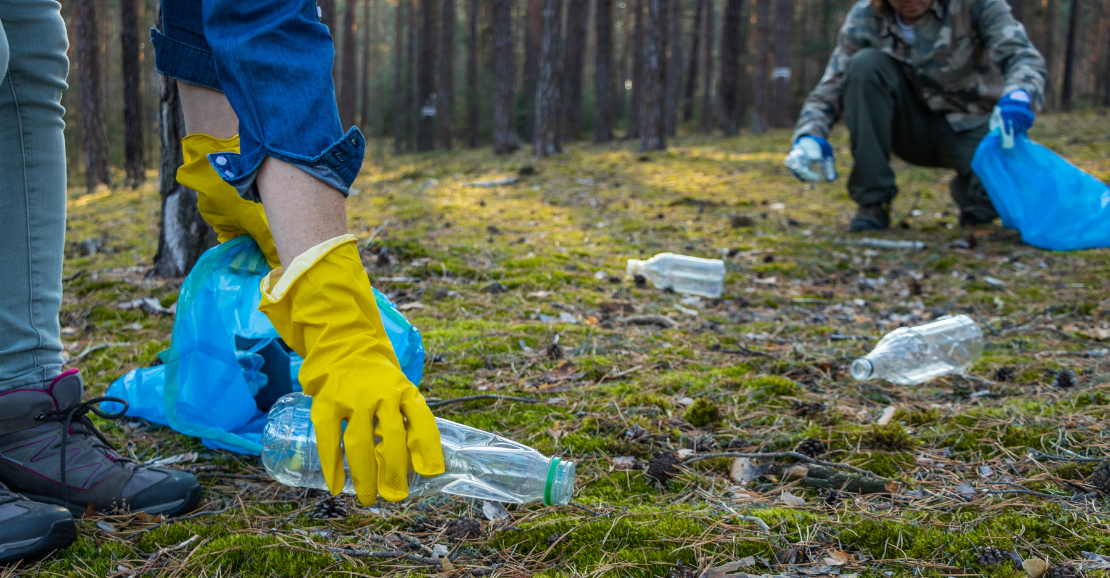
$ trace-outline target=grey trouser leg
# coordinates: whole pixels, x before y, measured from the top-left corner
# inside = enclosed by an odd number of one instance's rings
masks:
[[[894,172],[890,167],[891,152],[913,165],[954,169],[957,174],[950,187],[953,198],[963,211],[984,218],[991,218],[997,215],[982,185],[972,171],[970,166],[976,147],[988,130],[987,126],[964,132],[955,131],[943,116],[930,111],[918,98],[895,60],[877,49],[863,49],[852,57],[846,69],[842,95],[844,118],[850,133],[854,165],[847,185],[851,198],[860,205],[891,202],[897,191]]]
[[[0,220],[0,354],[0,391],[40,384],[56,376],[62,368],[60,331],[58,315],[61,302],[66,200],[66,172],[62,92],[66,87],[68,40],[58,1],[50,0],[0,0]]]

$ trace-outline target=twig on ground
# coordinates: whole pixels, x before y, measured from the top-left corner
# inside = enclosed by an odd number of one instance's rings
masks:
[[[863,475],[875,477],[880,477],[869,471],[846,464],[818,460],[797,452],[790,451],[788,452],[754,453],[739,453],[735,452],[706,454],[690,457],[680,463],[684,465],[707,459],[724,458],[746,458],[753,459],[789,457],[813,464],[827,467],[848,470]]]
[[[123,347],[131,346],[132,344],[128,342],[120,342],[116,343],[106,343],[94,346],[86,347],[83,351],[73,358],[66,362],[68,364],[76,362],[82,359],[92,353],[106,348]]]
[[[389,225],[390,221],[386,219],[380,226],[375,229],[369,237],[362,245],[359,250],[364,250],[368,248],[372,243],[376,237],[385,227]]]
[[[442,566],[441,560],[398,551],[374,551],[359,549],[353,549],[334,547],[327,547],[327,550],[337,554],[354,557],[365,558],[400,559],[404,559],[418,563],[436,567]]]
[[[533,398],[515,397],[491,394],[485,394],[481,395],[467,396],[452,399],[432,401],[427,402],[428,407],[438,407],[450,404],[479,400],[491,399],[524,403],[544,403],[548,400]]]
[[[718,350],[719,353],[740,354],[763,357],[778,360],[781,358],[773,354],[740,346],[736,349],[722,349]]]
[[[233,506],[219,510],[199,512],[185,516],[168,519],[147,528],[129,534],[124,537],[126,540],[130,540],[137,536],[147,533],[160,527],[168,524],[192,519],[203,516],[219,514],[227,512],[231,510],[237,509],[237,507]]]
[[[1048,459],[1062,461],[1089,462],[1099,462],[1104,461],[1108,458],[1095,458],[1079,456],[1075,457],[1068,457],[1049,454],[1032,448],[1027,448],[1032,453]]]

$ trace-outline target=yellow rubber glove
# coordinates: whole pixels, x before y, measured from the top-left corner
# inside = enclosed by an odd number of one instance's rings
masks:
[[[286,343],[304,358],[298,378],[305,392],[313,397],[312,416],[321,464],[330,491],[337,496],[345,484],[341,439],[358,497],[363,504],[373,504],[378,493],[388,501],[398,501],[408,496],[407,474],[410,466],[422,476],[435,476],[445,471],[439,432],[433,415],[420,392],[403,374],[381,320],[369,280],[360,260],[354,235],[344,235],[320,244],[294,259],[287,272],[277,268],[262,280],[260,310],[266,314]]]
[[[184,163],[178,170],[177,179],[180,184],[197,191],[199,211],[206,222],[217,232],[220,243],[248,233],[258,244],[271,268],[276,268],[281,265],[262,205],[243,199],[232,186],[226,183],[216,172],[206,156],[211,153],[228,152],[238,153],[240,148],[238,135],[227,139],[220,139],[204,134],[190,134],[182,140]]]

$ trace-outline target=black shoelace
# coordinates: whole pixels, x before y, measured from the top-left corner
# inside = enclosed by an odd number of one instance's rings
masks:
[[[80,435],[94,435],[102,444],[102,448],[116,453],[114,448],[110,443],[97,429],[86,414],[91,412],[105,419],[116,420],[122,419],[129,406],[125,400],[114,397],[98,397],[78,404],[67,410],[41,412],[34,418],[41,421],[57,421],[63,423],[62,435],[60,445],[61,452],[59,457],[62,492],[62,497],[65,507],[69,508],[67,476],[67,444],[71,426],[76,418],[81,429],[74,428],[74,433]],[[117,413],[108,413],[101,410],[96,405],[102,402],[115,402],[123,405],[123,409]],[[121,458],[120,461],[131,461]]]

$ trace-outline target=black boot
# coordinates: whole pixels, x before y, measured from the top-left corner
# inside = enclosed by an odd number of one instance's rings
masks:
[[[850,221],[849,232],[853,232],[880,231],[889,228],[890,221],[889,214],[889,204],[883,203],[877,203],[868,205],[861,205],[857,211],[855,217]]]
[[[71,514],[66,508],[31,501],[0,484],[0,564],[28,557],[46,554],[69,545],[77,539],[77,530]]]

